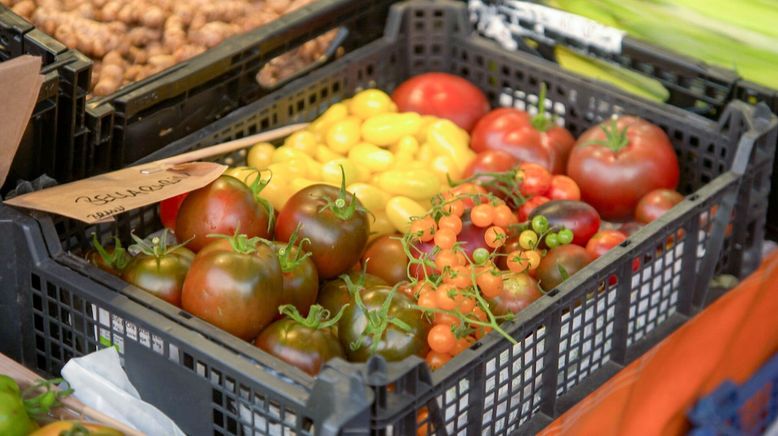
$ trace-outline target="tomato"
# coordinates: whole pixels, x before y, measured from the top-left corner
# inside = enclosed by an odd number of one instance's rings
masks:
[[[325,309],[320,306],[311,306],[311,315],[304,319],[297,313],[289,310],[289,306],[283,306],[279,309],[290,317],[276,321],[263,330],[255,341],[255,345],[272,355],[304,371],[312,376],[316,376],[326,362],[335,357],[345,358],[345,353],[340,342],[329,326],[339,321],[335,319],[329,320],[324,319]]]
[[[638,203],[635,210],[635,217],[636,221],[643,224],[647,224],[655,220],[684,199],[683,195],[673,190],[667,189],[657,189],[645,194]]]
[[[338,324],[339,337],[350,361],[365,362],[374,352],[389,361],[399,361],[411,355],[415,355],[423,358],[428,353],[427,335],[430,325],[423,313],[413,307],[414,303],[409,297],[386,286],[375,287],[362,289],[360,293],[362,304],[351,304],[345,310]],[[390,322],[380,334],[380,340],[374,344],[371,329],[375,328],[374,320],[382,310],[382,306],[386,308],[385,317],[396,318],[409,327],[407,331]]]
[[[486,298],[494,315],[499,316],[511,313],[517,313],[542,296],[540,289],[536,280],[525,273],[519,272],[504,273],[502,278],[503,284],[501,292],[494,297]]]
[[[283,297],[283,277],[280,264],[274,250],[264,243],[239,235],[228,239],[215,240],[196,255],[185,280],[182,293],[182,308],[192,314],[244,340],[254,339],[266,325],[273,320]]]
[[[165,301],[177,306],[181,306],[181,295],[185,278],[195,256],[193,252],[182,246],[167,248],[165,239],[166,235],[161,238],[155,237],[150,244],[136,237],[137,244],[135,246],[142,252],[131,260],[122,273],[122,278],[129,283],[134,285]]]
[[[408,279],[407,272],[408,259],[404,251],[403,246],[401,241],[397,239],[401,235],[381,236],[369,244],[362,257],[362,263],[366,265],[366,272],[381,278],[389,285],[394,285]]]
[[[105,247],[98,241],[95,232],[92,235],[92,249],[88,250],[85,255],[86,260],[95,266],[109,273],[117,276],[121,276],[122,272],[132,258],[123,247],[119,238],[115,236],[113,245]]]
[[[532,212],[531,217],[541,215],[546,217],[552,228],[556,227],[561,228],[563,227],[572,231],[574,236],[572,243],[583,247],[594,234],[599,230],[601,222],[600,218],[596,210],[589,205],[580,201],[564,200],[555,200],[546,203],[538,207]]]
[[[546,169],[539,165],[532,163],[523,163],[519,165],[517,177],[520,181],[519,188],[520,193],[525,197],[541,196],[545,196],[551,187],[552,176]]]
[[[237,178],[226,175],[222,175],[213,182],[200,189],[190,192],[181,204],[176,220],[176,233],[178,239],[184,241],[188,240],[187,247],[194,251],[198,251],[212,241],[207,236],[211,234],[231,235],[237,230],[249,237],[269,238],[272,234],[271,211],[268,206],[259,201],[256,193]]]
[[[486,150],[477,154],[466,167],[462,176],[464,178],[469,178],[479,174],[490,173],[500,173],[510,171],[519,164],[519,161],[512,155],[502,150]],[[492,193],[504,199],[504,196],[497,187],[488,185],[493,182],[494,178],[484,175],[477,179],[478,183],[484,186]]]
[[[311,253],[320,278],[329,279],[348,271],[359,259],[368,241],[369,226],[367,214],[356,197],[346,191],[343,186],[340,190],[330,185],[318,184],[307,187],[291,197],[279,214],[276,229],[276,239],[287,242],[299,224],[299,237],[309,239],[310,243],[306,245],[305,250]]]
[[[166,228],[175,231],[175,225],[177,216],[181,205],[188,194],[187,192],[164,200],[159,203],[159,214],[162,225]]]
[[[324,283],[321,287],[318,295],[317,302],[332,314],[339,312],[343,305],[350,303],[352,299],[345,281],[341,278],[337,278]],[[358,271],[348,273],[349,277],[353,283],[361,287],[373,287],[388,284],[383,279],[368,273],[364,274]]]
[[[573,179],[563,175],[554,175],[551,180],[551,184],[549,192],[547,194],[551,200],[580,200],[581,196],[580,189]]]
[[[590,263],[595,258],[584,248],[577,245],[564,245],[552,249],[547,252],[546,256],[542,259],[537,271],[540,286],[547,291],[553,289],[575,273]]]
[[[601,256],[610,249],[620,244],[627,239],[627,235],[618,230],[600,230],[586,243],[586,250],[591,254],[593,258],[597,258]]]
[[[547,203],[551,200],[549,198],[542,196],[537,196],[529,199],[522,205],[519,208],[517,214],[518,220],[521,222],[527,221],[536,209],[542,205]]]
[[[415,76],[400,84],[392,94],[392,99],[397,105],[399,112],[414,112],[424,115],[430,115],[451,120],[464,130],[471,131],[477,120],[489,111],[489,104],[483,92],[477,87],[465,79],[451,74],[432,72]]]
[[[87,422],[68,420],[55,421],[41,427],[29,434],[29,436],[59,436],[64,434],[69,435],[89,435],[112,436],[122,436],[124,433],[120,431],[103,425]]]
[[[309,308],[316,302],[319,288],[318,274],[315,266],[310,256],[304,253],[304,248],[295,245],[296,236],[289,244],[274,243],[274,247],[279,260],[283,278],[283,295],[281,301],[282,305],[291,304],[303,316],[307,316]]]
[[[555,174],[564,173],[567,156],[575,141],[569,131],[562,127],[534,118],[524,111],[513,108],[499,108],[488,113],[479,120],[472,132],[471,147],[477,152],[488,150],[502,150],[512,155],[521,162],[527,162],[540,165]]]
[[[606,121],[589,129],[581,135],[571,153],[566,172],[580,187],[582,199],[593,206],[605,220],[618,220],[628,218],[633,212],[640,199],[650,191],[661,188],[675,189],[679,180],[679,170],[677,158],[670,140],[662,129],[638,117],[625,116],[612,120]]]
[[[475,226],[465,214],[462,224],[462,229],[457,236],[457,241],[461,243],[461,247],[465,255],[472,257],[473,252],[479,248],[488,248],[485,239],[485,234],[487,229]],[[430,253],[436,245],[431,241],[429,242],[417,242],[413,244],[415,248],[411,248],[412,255],[416,258],[420,258],[422,253]],[[409,269],[411,277],[414,277],[420,280],[425,278],[423,267],[417,264],[412,264]],[[436,269],[431,267],[427,267],[430,275],[439,273]],[[437,256],[429,256],[429,260],[435,262]]]

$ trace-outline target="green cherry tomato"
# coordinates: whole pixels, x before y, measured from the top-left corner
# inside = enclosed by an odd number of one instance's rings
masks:
[[[573,241],[574,237],[574,236],[573,232],[569,229],[563,229],[558,232],[557,237],[559,245],[565,245],[569,244]]]
[[[473,259],[475,263],[479,265],[483,265],[489,258],[489,251],[482,247],[480,247],[473,251]]]
[[[545,233],[548,229],[549,223],[546,217],[541,215],[539,215],[532,218],[531,223],[532,228],[537,234],[541,234]]]
[[[558,246],[559,246],[559,242],[558,235],[555,233],[551,233],[547,235],[546,234],[545,241],[546,245],[550,248],[552,249]]]

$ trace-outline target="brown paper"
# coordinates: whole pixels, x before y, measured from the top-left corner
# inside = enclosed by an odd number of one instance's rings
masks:
[[[162,166],[157,161],[147,164],[136,166],[27,194],[4,201],[9,205],[54,213],[76,219],[90,224],[110,220],[112,216],[203,187],[218,178],[228,166],[210,162],[196,162]]]
[[[41,58],[27,55],[23,55],[7,61],[0,63],[0,98],[2,102],[0,106],[0,186],[4,183],[20,143],[23,134],[30,120],[44,78],[39,74],[41,67]]]

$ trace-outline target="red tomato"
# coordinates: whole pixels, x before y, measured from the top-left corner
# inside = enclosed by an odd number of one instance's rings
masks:
[[[159,210],[160,220],[164,227],[174,231],[175,233],[175,224],[177,215],[182,203],[188,194],[187,192],[164,200],[159,203]]]
[[[538,207],[550,201],[547,197],[541,196],[537,196],[531,198],[524,203],[518,210],[517,215],[519,222],[523,222],[527,220],[534,210]]]
[[[580,189],[573,179],[563,175],[554,175],[551,180],[551,186],[547,195],[553,200],[580,200],[581,196]]]
[[[378,238],[371,242],[367,247],[362,257],[362,262],[366,264],[366,272],[374,275],[384,280],[390,285],[394,285],[400,282],[408,279],[407,272],[408,259],[405,252],[401,241],[397,239],[401,235],[386,235]]]
[[[489,150],[504,150],[523,162],[530,162],[540,165],[555,174],[564,173],[567,157],[575,141],[569,131],[562,127],[531,117],[527,112],[512,108],[500,108],[492,111],[479,120],[472,132],[471,141],[471,148],[478,152]]]
[[[604,219],[619,220],[629,217],[642,197],[650,191],[660,188],[675,189],[679,180],[679,169],[676,155],[668,136],[658,127],[637,117],[625,116],[612,120],[606,121],[589,129],[581,135],[571,153],[566,172],[580,187],[583,200],[595,207]]]
[[[558,227],[563,227],[572,231],[574,236],[573,243],[582,247],[586,245],[589,240],[600,228],[601,220],[596,210],[589,205],[580,201],[564,200],[555,200],[546,203],[537,208],[531,213],[530,218],[540,214],[547,218],[551,228]]]
[[[627,239],[627,235],[618,230],[602,230],[593,235],[586,245],[586,250],[596,259],[612,248],[618,245]]]
[[[643,196],[638,203],[635,212],[635,218],[637,222],[647,224],[655,220],[684,199],[683,195],[673,190],[665,189],[658,189],[650,192]]]
[[[397,104],[399,112],[415,112],[425,115],[431,115],[450,120],[469,132],[480,118],[489,111],[489,104],[485,95],[480,89],[465,79],[451,74],[434,72],[419,75],[411,78],[399,85],[392,94],[392,99]]]
[[[213,241],[208,235],[212,234],[233,235],[238,228],[241,234],[251,237],[269,238],[272,234],[272,230],[269,225],[270,219],[267,208],[257,201],[257,196],[245,184],[236,178],[227,175],[223,175],[204,187],[189,193],[181,204],[176,220],[177,239],[184,241],[189,240],[187,247],[194,251],[198,251]]]
[[[464,171],[463,178],[468,178],[477,174],[488,173],[498,173],[510,171],[520,163],[513,155],[501,150],[487,150],[477,154],[470,162]],[[496,187],[488,185],[495,179],[493,177],[485,176],[478,177],[478,182],[486,186],[489,191],[501,198],[505,197],[500,190]]]
[[[532,163],[522,163],[519,167],[517,176],[521,181],[519,187],[520,192],[524,197],[545,196],[551,186],[552,175],[544,168],[540,165]]]

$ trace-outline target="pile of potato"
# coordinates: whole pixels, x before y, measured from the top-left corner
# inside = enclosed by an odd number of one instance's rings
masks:
[[[314,1],[310,0],[105,0],[0,0],[1,3],[27,19],[44,32],[53,36],[70,48],[76,49],[95,61],[92,79],[92,94],[99,96],[108,95],[125,85],[145,78],[217,45],[227,38],[253,29]],[[334,35],[328,34],[274,60],[259,75],[263,84],[271,84],[318,58],[324,51]]]

